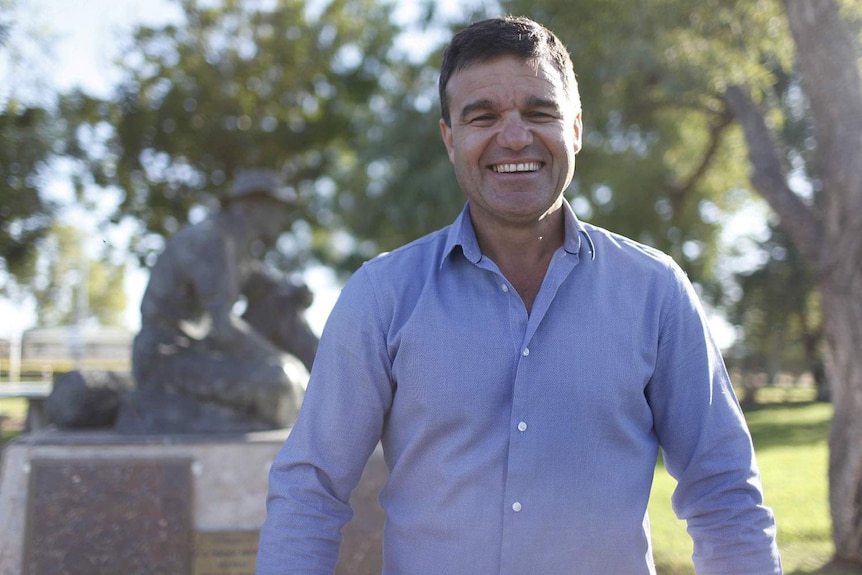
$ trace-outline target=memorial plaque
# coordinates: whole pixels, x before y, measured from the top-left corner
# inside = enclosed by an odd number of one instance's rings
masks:
[[[230,531],[226,532],[196,532],[194,538],[194,548],[193,575],[254,575],[259,535],[259,531]]]
[[[153,459],[89,460],[32,459],[28,504],[23,573],[27,575],[118,575],[156,574],[181,575],[190,573],[191,557],[192,484],[190,468],[191,460],[187,458]]]

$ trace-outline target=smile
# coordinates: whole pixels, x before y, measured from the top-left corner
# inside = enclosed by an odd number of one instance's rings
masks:
[[[529,162],[525,163],[515,163],[503,164],[491,166],[491,170],[497,173],[508,173],[531,172],[537,171],[541,168],[542,164],[538,162]]]

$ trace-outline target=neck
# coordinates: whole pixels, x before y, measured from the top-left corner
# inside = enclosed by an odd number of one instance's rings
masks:
[[[476,228],[476,235],[483,254],[491,259],[516,289],[529,312],[541,286],[553,255],[564,242],[564,223],[562,210],[557,210],[533,226],[500,229],[492,226],[485,226],[481,229]]]

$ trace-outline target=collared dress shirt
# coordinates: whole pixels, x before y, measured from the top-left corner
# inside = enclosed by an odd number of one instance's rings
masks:
[[[257,575],[333,574],[343,525],[353,516],[347,500],[379,440],[391,475],[379,498],[385,513],[383,575],[633,575],[654,573],[647,506],[659,448],[678,485],[672,498],[676,514],[687,522],[694,544],[693,561],[699,574],[780,574],[773,513],[763,504],[760,480],[750,436],[723,363],[691,284],[669,256],[578,220],[565,202],[565,241],[553,257],[530,314],[512,285],[479,249],[467,206],[454,224],[364,264],[348,281],[326,324],[299,419],[271,468],[267,518],[261,530]]]

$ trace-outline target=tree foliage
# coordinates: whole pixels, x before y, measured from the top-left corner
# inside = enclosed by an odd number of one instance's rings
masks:
[[[730,354],[733,365],[742,371],[746,380],[753,382],[757,374],[766,374],[768,384],[774,384],[778,375],[813,375],[820,399],[827,399],[829,392],[826,376],[824,347],[825,343],[822,307],[811,267],[781,228],[774,225],[770,227],[770,237],[759,246],[766,262],[754,269],[737,275],[740,297],[727,305],[728,320],[742,328],[742,335]],[[755,403],[756,386],[748,385],[744,380],[745,394],[743,405],[747,407]]]
[[[766,25],[778,12],[773,3],[751,3],[743,10],[743,2],[665,0],[650,3],[615,0],[608,1],[510,0],[502,3],[507,12],[524,14],[550,24],[571,51],[582,94],[585,138],[572,195],[583,218],[655,246],[673,255],[695,280],[717,292],[719,285],[711,282],[716,256],[716,234],[727,212],[735,210],[741,194],[727,194],[729,190],[746,189],[746,160],[740,132],[720,92],[731,74],[726,68],[726,61],[735,62],[735,73],[760,77],[765,84],[769,81],[760,65],[763,39],[782,37],[782,26]]]
[[[278,169],[305,202],[294,235],[323,248],[336,219],[335,179],[350,181],[351,175],[365,168],[357,163],[356,143],[383,110],[374,105],[374,96],[385,90],[385,82],[392,66],[390,52],[396,29],[390,22],[390,5],[370,0],[333,0],[317,15],[301,0],[281,0],[268,10],[234,0],[206,2],[182,1],[185,25],[139,29],[123,60],[125,79],[101,119],[116,131],[106,143],[110,153],[101,167],[100,178],[117,184],[126,194],[115,217],[130,216],[143,222],[147,233],[133,246],[145,258],[162,245],[152,239],[172,234],[189,219],[194,207],[208,206],[227,189],[237,169],[252,167]]]
[[[6,281],[0,280],[0,294],[8,295],[13,282],[26,283],[33,275],[37,241],[46,234],[51,224],[53,208],[40,194],[40,170],[52,152],[51,126],[52,120],[48,111],[37,107],[22,107],[13,102],[0,109],[0,271],[6,271]]]
[[[92,178],[89,166],[79,160],[93,152],[85,132],[78,129],[81,124],[93,119],[98,102],[76,91],[65,94],[57,94],[46,88],[47,82],[38,75],[39,63],[50,56],[49,39],[20,28],[15,1],[0,1],[0,56],[6,76],[0,79],[0,210],[0,295],[17,299],[32,291],[30,285],[35,276],[40,243],[47,237],[60,208],[58,202],[47,199],[46,191],[52,170],[62,163],[72,185],[80,192]]]
[[[109,258],[93,258],[84,247],[85,235],[73,225],[55,223],[40,246],[40,263],[33,290],[37,303],[37,325],[44,327],[71,325],[94,319],[102,326],[119,325],[127,304],[125,291],[117,287],[123,285],[126,267],[111,263]]]

